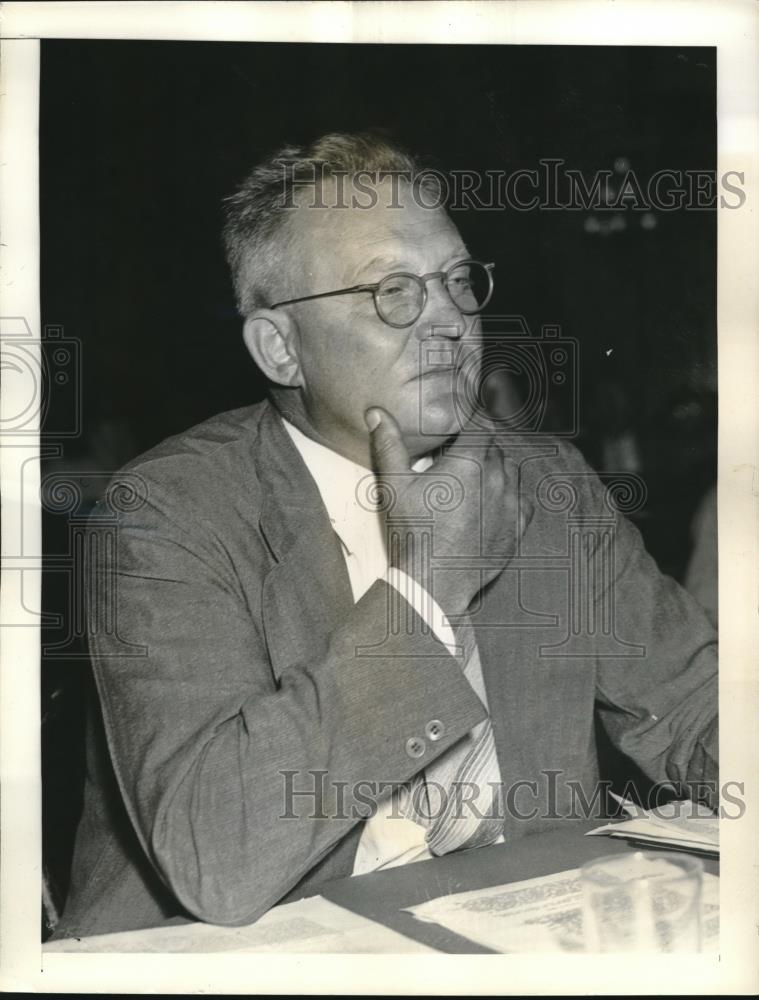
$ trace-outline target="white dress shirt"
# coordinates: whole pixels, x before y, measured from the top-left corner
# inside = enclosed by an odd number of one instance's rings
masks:
[[[315,482],[333,527],[341,543],[355,603],[359,600],[378,579],[383,579],[399,591],[453,655],[459,652],[451,626],[441,608],[421,585],[398,569],[388,566],[382,518],[365,499],[370,496],[370,485],[376,481],[372,471],[351,461],[308,437],[287,421],[282,421]],[[353,874],[361,874],[431,857],[425,842],[426,828],[410,819],[400,818],[396,809],[392,819],[393,801],[389,795],[379,806],[376,813],[366,821],[355,858]],[[432,459],[424,456],[411,467],[419,473],[432,466]]]

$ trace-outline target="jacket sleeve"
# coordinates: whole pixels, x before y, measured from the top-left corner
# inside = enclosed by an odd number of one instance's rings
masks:
[[[625,644],[626,655],[613,655],[599,642],[597,657],[597,709],[610,738],[654,783],[673,784],[678,797],[698,799],[716,808],[718,797],[718,683],[717,634],[706,613],[692,597],[671,578],[661,573],[646,549],[638,529],[619,512],[614,517],[614,542],[602,559],[609,570],[595,574],[593,599],[611,609],[615,643]],[[609,512],[609,497],[603,484],[572,448],[571,465],[581,474],[584,492],[582,512],[592,517]]]
[[[405,782],[481,720],[486,713],[452,655],[430,634],[390,636],[380,656],[357,657],[356,646],[385,639],[387,584],[378,580],[330,636],[326,651],[287,665],[276,680],[272,673],[261,619],[253,613],[211,528],[200,518],[175,517],[176,501],[151,484],[149,502],[123,519],[114,549],[92,573],[105,574],[90,611],[91,651],[111,757],[127,810],[146,855],[179,902],[200,920],[227,925],[251,923],[279,900],[361,820],[382,782]],[[409,755],[407,740],[422,735],[430,719],[445,720],[445,735],[418,756]]]

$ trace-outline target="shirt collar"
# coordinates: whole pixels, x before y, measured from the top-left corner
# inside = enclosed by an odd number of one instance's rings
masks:
[[[372,470],[358,464],[310,438],[283,417],[283,425],[293,441],[315,482],[333,527],[347,551],[352,554],[358,549],[364,532],[378,530],[378,515],[371,502],[372,488],[377,480]],[[417,472],[426,471],[433,463],[431,456],[424,456],[412,465],[412,469]]]

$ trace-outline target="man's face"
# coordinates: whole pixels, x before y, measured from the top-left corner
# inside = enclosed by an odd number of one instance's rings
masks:
[[[432,450],[457,431],[462,415],[454,397],[457,391],[461,402],[461,378],[456,376],[465,355],[469,360],[467,371],[473,368],[472,350],[480,329],[476,316],[462,316],[438,278],[427,283],[427,301],[423,312],[412,326],[399,330],[388,325],[378,316],[371,293],[350,294],[288,306],[298,324],[300,360],[304,382],[303,401],[308,422],[321,435],[346,454],[366,454],[369,439],[364,414],[373,405],[381,406],[395,416],[412,457]],[[443,270],[470,255],[457,230],[443,209],[429,209],[415,203],[410,188],[404,184],[394,197],[401,207],[390,208],[392,193],[389,180],[377,186],[378,204],[371,209],[345,208],[313,209],[304,198],[293,222],[296,249],[290,274],[291,298],[375,282],[396,271],[420,275]],[[328,188],[324,200],[328,205],[332,196]]]

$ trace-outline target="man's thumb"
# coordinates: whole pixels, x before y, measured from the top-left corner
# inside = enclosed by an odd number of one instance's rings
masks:
[[[373,460],[377,473],[408,472],[410,467],[410,459],[399,428],[394,418],[384,409],[377,407],[372,407],[365,412],[365,420],[370,432],[370,438]]]

